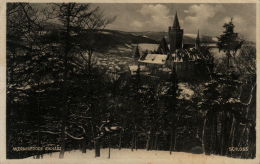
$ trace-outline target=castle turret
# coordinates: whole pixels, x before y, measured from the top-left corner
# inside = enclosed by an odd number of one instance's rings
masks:
[[[140,54],[138,44],[135,49],[135,52],[133,56],[135,59],[139,59],[140,58]]]
[[[172,27],[169,27],[169,33],[168,31],[169,36],[170,50],[171,53],[174,53],[176,49],[178,49],[182,48],[183,33],[183,29],[180,28],[179,20],[178,19],[177,12],[176,12],[174,20],[173,25]]]
[[[200,42],[199,29],[198,31],[195,44],[195,48],[198,49],[200,48]]]

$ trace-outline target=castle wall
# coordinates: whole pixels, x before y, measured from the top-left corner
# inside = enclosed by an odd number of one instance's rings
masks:
[[[165,65],[161,65],[142,63],[141,65],[145,66],[147,69],[146,71],[142,70],[141,73],[141,75],[146,75],[141,78],[147,79],[145,78],[161,79],[169,79],[171,72],[172,65],[175,69],[176,73],[179,80],[183,81],[198,80],[205,79],[209,78],[209,71],[206,66],[207,65],[194,61],[186,61],[184,62],[169,62]]]
[[[183,80],[190,80],[203,79],[208,78],[208,70],[206,66],[206,65],[198,63],[194,61],[188,61],[186,62],[180,62],[174,63],[174,65],[177,75],[178,79]]]
[[[194,71],[195,67],[194,62],[176,62],[175,64],[174,62],[174,67],[177,74],[178,78],[184,79],[193,77],[194,75]]]

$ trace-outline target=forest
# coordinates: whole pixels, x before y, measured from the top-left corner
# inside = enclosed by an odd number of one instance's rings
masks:
[[[213,154],[237,158],[255,158],[256,148],[256,54],[255,45],[241,39],[235,31],[235,25],[231,21],[223,25],[223,32],[218,38],[218,49],[226,54],[225,58],[214,62],[214,68],[207,79],[186,82],[193,88],[194,94],[192,98],[186,99],[181,96],[181,89],[179,85],[182,81],[173,70],[168,79],[158,79],[144,80],[139,71],[134,76],[125,71],[115,71],[96,65],[95,54],[99,49],[97,41],[93,39],[94,32],[104,28],[114,21],[117,17],[106,17],[100,7],[94,7],[90,4],[67,3],[57,4],[46,4],[40,7],[34,4],[26,3],[8,3],[6,12],[7,18],[6,54],[7,62],[7,117],[7,158],[14,159],[30,157],[41,158],[41,155],[55,151],[59,151],[59,157],[63,158],[68,150],[79,150],[83,153],[87,153],[91,149],[95,149],[95,157],[103,156],[100,152],[101,148],[118,149],[128,148],[135,152],[139,149],[152,150],[164,150],[173,155],[177,152],[201,153],[206,155]],[[15,151],[16,147],[59,147],[59,150],[22,151]],[[51,21],[60,25],[55,29],[50,29],[48,25]]]

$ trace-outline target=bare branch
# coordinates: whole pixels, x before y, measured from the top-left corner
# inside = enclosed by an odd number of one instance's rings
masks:
[[[77,140],[81,140],[85,138],[83,137],[78,137],[74,136],[66,131],[65,130],[65,134],[72,138],[73,139]]]

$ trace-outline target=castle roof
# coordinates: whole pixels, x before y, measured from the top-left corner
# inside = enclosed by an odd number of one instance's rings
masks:
[[[177,13],[176,11],[173,25],[174,30],[175,29],[180,29],[180,26],[177,14]]]
[[[142,59],[137,60],[141,63],[156,64],[161,65],[165,64],[167,59],[167,55],[163,54],[147,54],[146,56],[142,57]]]
[[[166,54],[170,51],[167,43],[164,37],[163,38],[161,41],[157,50],[157,53],[162,54]]]

